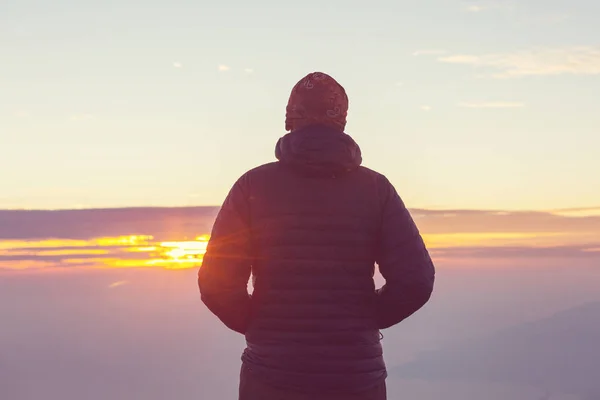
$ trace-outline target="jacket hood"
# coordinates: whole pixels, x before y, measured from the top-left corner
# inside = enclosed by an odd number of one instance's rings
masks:
[[[291,132],[280,138],[277,143],[275,152],[276,158],[284,164],[309,175],[324,176],[336,176],[353,171],[361,165],[362,159],[360,147],[350,136],[337,130],[322,126],[314,126]]]

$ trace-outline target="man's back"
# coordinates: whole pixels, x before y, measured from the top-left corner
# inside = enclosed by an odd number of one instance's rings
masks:
[[[365,389],[378,384],[386,378],[379,331],[373,312],[375,289],[373,279],[378,232],[382,215],[378,187],[379,176],[365,168],[358,168],[360,152],[352,150],[354,142],[345,135],[320,128],[295,133],[289,152],[279,145],[281,162],[266,165],[250,172],[247,176],[255,262],[252,268],[254,277],[253,318],[246,333],[248,347],[242,360],[273,385],[316,390],[332,390]],[[307,169],[292,162],[311,157],[305,150],[316,147],[322,149]],[[353,166],[351,171],[344,171],[339,163],[324,163],[328,159],[337,159]]]
[[[349,136],[337,129],[321,125],[313,125],[294,130],[279,140],[276,149],[277,161],[249,171],[236,182],[219,213],[199,276],[199,282],[203,301],[227,326],[246,335],[247,347],[242,357],[244,366],[242,380],[254,379],[267,386],[297,393],[328,394],[359,393],[383,386],[386,374],[380,341],[380,330],[396,324],[420,308],[429,298],[433,287],[434,269],[418,230],[396,191],[384,176],[360,166],[362,161],[360,148]],[[387,284],[376,291],[373,278],[376,262]],[[246,292],[246,284],[252,272],[254,287],[252,297]]]

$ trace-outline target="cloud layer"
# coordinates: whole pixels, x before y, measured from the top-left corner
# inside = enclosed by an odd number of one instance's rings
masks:
[[[514,78],[532,76],[552,76],[569,74],[578,75],[595,75],[600,74],[600,48],[591,46],[580,46],[567,48],[542,48],[506,53],[476,55],[470,54],[459,54],[440,57],[437,61],[450,64],[467,65],[482,70],[484,75],[496,78]]]
[[[500,108],[521,108],[525,107],[525,104],[520,102],[462,102],[457,106],[464,108],[486,109],[487,108],[495,109]]]
[[[0,269],[25,270],[65,268],[123,268],[140,267],[163,268],[196,268],[201,261],[210,230],[218,208],[212,207],[193,207],[176,209],[131,209],[56,211],[0,211]],[[596,209],[559,210],[552,212],[530,212],[463,210],[435,210],[413,209],[412,214],[436,260],[457,260],[464,266],[467,259],[484,259],[488,260],[544,258],[573,258],[600,261],[600,215],[595,215]]]

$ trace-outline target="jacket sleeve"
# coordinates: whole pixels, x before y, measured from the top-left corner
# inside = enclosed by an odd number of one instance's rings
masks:
[[[241,177],[234,185],[224,202],[216,218],[204,258],[198,274],[198,283],[201,295],[201,299],[211,312],[217,316],[226,326],[235,331],[243,334],[246,330],[250,319],[251,299],[247,289],[248,281],[250,277],[252,261],[250,243],[249,208],[246,190],[245,177]]]
[[[378,249],[376,259],[380,272],[385,280],[385,285],[376,291],[376,316],[380,330],[393,326],[407,318],[427,303],[433,290],[435,274],[434,266],[423,240],[414,221],[394,187],[387,179],[383,178],[380,190],[382,194],[383,208]]]

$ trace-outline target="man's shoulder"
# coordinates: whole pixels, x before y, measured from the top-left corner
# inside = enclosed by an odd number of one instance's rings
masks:
[[[249,170],[242,176],[249,177],[253,176],[269,174],[280,170],[280,162],[276,161],[260,165]],[[379,172],[364,166],[359,166],[354,172],[362,175],[366,175],[371,177],[384,184],[389,183],[388,178],[383,174]]]

